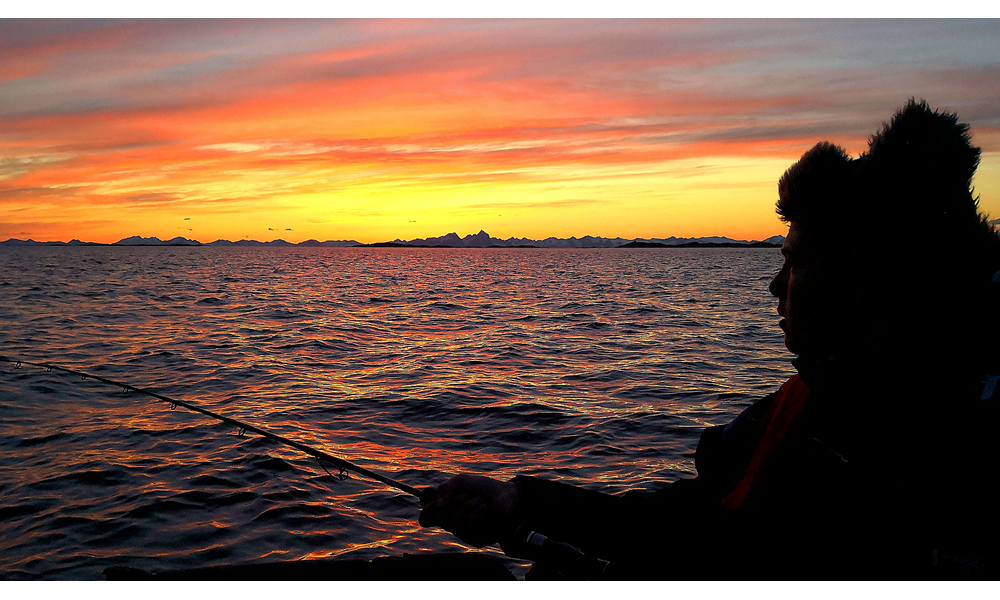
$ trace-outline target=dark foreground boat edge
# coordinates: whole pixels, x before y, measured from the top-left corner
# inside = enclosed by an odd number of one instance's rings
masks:
[[[148,571],[131,567],[112,566],[103,570],[106,581],[327,581],[335,580],[377,581],[488,581],[517,580],[501,562],[487,555],[475,553],[431,553],[426,554],[405,554],[401,556],[383,556],[368,560],[352,559],[329,559],[271,562],[251,564],[225,565],[201,568],[157,571]]]

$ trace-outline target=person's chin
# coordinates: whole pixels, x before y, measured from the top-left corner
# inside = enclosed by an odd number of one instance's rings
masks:
[[[789,333],[785,327],[782,328],[784,332],[783,339],[785,347],[793,354],[800,354],[799,349],[799,344],[795,341],[794,337]]]
[[[783,338],[784,344],[788,350],[794,353],[796,351],[792,348],[794,344],[790,337],[789,333],[787,329],[787,322],[784,318],[779,321],[779,326],[783,333]]]

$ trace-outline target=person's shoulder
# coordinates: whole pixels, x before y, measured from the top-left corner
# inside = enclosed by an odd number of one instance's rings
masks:
[[[777,397],[778,390],[759,399],[744,409],[729,423],[707,427],[702,433],[697,446],[695,456],[696,469],[700,476],[725,479],[734,475],[734,470],[745,461],[753,449],[753,444],[759,436],[759,427],[760,421]]]

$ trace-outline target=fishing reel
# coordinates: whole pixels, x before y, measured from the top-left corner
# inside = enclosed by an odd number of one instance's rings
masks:
[[[508,538],[500,542],[501,549],[510,557],[532,560],[533,564],[525,575],[525,580],[587,580],[602,579],[609,562],[589,556],[580,549],[572,545],[554,540],[521,526]]]

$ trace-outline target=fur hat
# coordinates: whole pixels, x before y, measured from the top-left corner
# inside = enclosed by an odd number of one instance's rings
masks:
[[[782,175],[778,183],[779,198],[776,210],[783,220],[792,221],[815,230],[823,221],[828,223],[848,195],[852,161],[842,148],[828,142],[820,142],[808,151]]]
[[[979,164],[980,149],[971,145],[968,125],[958,122],[957,115],[931,110],[925,101],[911,99],[869,141],[869,150],[853,161],[840,147],[823,141],[808,151],[784,173],[778,184],[779,198],[776,209],[783,220],[797,223],[814,231],[829,233],[845,241],[872,241],[874,236],[899,240],[914,236],[953,237],[963,230],[977,229],[983,226],[971,188],[971,180]]]
[[[932,111],[925,101],[918,102],[911,98],[878,133],[870,138],[868,152],[855,161],[852,188],[864,204],[860,209],[878,224],[887,225],[893,222],[918,229],[949,227],[977,222],[977,201],[972,195],[971,182],[980,160],[980,149],[972,146],[967,123],[959,123],[957,114]]]
[[[932,111],[925,101],[916,102],[912,97],[878,133],[869,139],[869,152],[861,157],[868,169],[880,168],[888,172],[904,173],[918,179],[968,188],[980,161],[980,149],[971,145],[971,138],[968,124],[960,123],[956,114]]]

